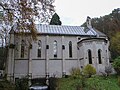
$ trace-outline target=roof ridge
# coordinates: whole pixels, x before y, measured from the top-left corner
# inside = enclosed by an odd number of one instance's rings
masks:
[[[54,25],[42,24],[37,24],[35,25],[47,26],[53,26],[60,27],[58,26],[62,27],[66,26],[64,27],[82,27],[80,26],[75,25],[77,26],[72,25],[74,26],[68,25]]]

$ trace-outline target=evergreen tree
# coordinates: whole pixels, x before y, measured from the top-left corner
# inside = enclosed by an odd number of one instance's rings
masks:
[[[60,20],[60,18],[56,12],[52,17],[51,22],[50,20],[50,25],[61,25],[62,24]]]

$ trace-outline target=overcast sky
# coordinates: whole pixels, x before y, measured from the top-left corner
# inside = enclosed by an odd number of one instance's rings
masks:
[[[60,17],[61,20],[63,25],[76,25],[78,26],[82,24],[86,21],[86,17],[89,16],[92,18],[97,17],[103,16],[108,14],[112,12],[113,9],[120,8],[120,0],[55,0],[55,4],[54,2],[56,12]]]

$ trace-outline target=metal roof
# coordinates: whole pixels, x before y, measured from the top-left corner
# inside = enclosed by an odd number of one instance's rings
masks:
[[[94,29],[97,33],[98,35],[102,37],[106,37],[106,35],[105,34],[101,32],[96,29]]]
[[[57,25],[47,25],[37,24],[36,26],[38,33],[43,34],[52,34],[56,35],[54,34],[58,35],[56,34],[63,35],[88,35],[95,36],[99,33],[95,32],[97,31],[92,28],[90,29],[86,32],[85,33],[85,28],[80,26],[71,26]]]

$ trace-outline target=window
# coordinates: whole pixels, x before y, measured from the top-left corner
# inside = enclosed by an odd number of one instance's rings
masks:
[[[72,42],[70,40],[69,45],[69,57],[72,57]]]
[[[78,41],[79,40],[82,38],[78,37]]]
[[[102,64],[101,55],[101,50],[99,48],[98,53],[98,60],[99,64]]]
[[[88,56],[89,64],[92,64],[92,54],[90,48],[88,51]]]
[[[57,41],[55,40],[53,44],[53,53],[54,57],[57,57]]]
[[[38,57],[41,57],[41,50],[42,46],[41,48],[42,44],[40,39],[38,42]]]
[[[25,43],[23,39],[21,42],[21,58],[25,58],[24,57],[25,45]]]

